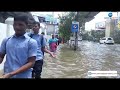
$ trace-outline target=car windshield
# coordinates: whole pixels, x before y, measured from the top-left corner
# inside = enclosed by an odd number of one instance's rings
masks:
[[[108,40],[112,40],[112,38],[108,38]]]

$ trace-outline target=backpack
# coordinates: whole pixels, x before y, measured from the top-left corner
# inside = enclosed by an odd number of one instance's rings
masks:
[[[39,35],[42,37],[41,40],[41,44],[43,47],[43,35]],[[44,57],[44,49],[42,47],[41,50],[43,54]],[[31,39],[32,38],[34,34],[30,34]]]

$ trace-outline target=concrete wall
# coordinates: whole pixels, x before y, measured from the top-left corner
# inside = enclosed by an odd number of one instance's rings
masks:
[[[48,35],[54,34],[55,28],[55,26],[50,24],[47,24],[47,26],[46,31]]]
[[[14,30],[12,25],[8,25],[6,24],[0,23],[0,45],[2,41],[5,37],[8,37],[14,34]]]
[[[6,33],[7,25],[6,24],[0,23],[0,45],[2,41],[6,36],[7,34]]]
[[[106,23],[106,28],[105,33],[105,37],[109,37],[110,35],[110,20],[107,20]]]
[[[115,30],[115,20],[113,19],[110,20],[110,19],[106,21],[106,26],[105,37],[111,37],[113,30]]]

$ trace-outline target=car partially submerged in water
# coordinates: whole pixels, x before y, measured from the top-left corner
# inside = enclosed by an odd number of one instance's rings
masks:
[[[104,38],[100,38],[99,43],[102,44],[114,44],[114,41],[112,37],[102,37]]]

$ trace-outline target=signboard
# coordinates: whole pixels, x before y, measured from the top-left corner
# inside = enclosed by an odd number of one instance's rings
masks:
[[[101,22],[95,23],[95,29],[105,29],[106,28],[106,24],[104,20],[103,22]]]
[[[79,28],[79,22],[75,21],[72,21],[72,26],[71,31],[74,32],[78,32]]]
[[[111,17],[112,17],[112,12],[108,13],[108,16]]]
[[[53,16],[51,15],[46,15],[45,17],[45,21],[48,21],[53,22],[54,20]]]
[[[111,17],[112,20],[113,19],[118,19],[118,17]],[[104,17],[104,19],[109,19],[110,17]]]

